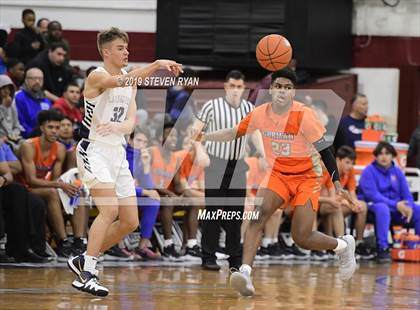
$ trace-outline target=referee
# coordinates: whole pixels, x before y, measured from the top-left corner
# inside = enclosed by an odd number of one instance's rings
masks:
[[[244,160],[244,153],[246,142],[246,136],[227,142],[217,142],[207,141],[205,146],[210,158],[210,166],[205,169],[205,199],[207,212],[214,213],[219,210],[243,212],[246,193],[246,174],[248,167]],[[206,133],[234,127],[254,108],[251,103],[241,98],[245,88],[245,77],[240,71],[234,70],[227,74],[224,85],[225,96],[213,99],[204,104],[193,126],[195,132],[200,132],[204,129]],[[242,262],[242,254],[240,244],[240,231],[242,220],[234,219],[227,220],[217,219],[203,220],[202,231],[202,265],[204,269],[217,271],[221,268],[216,262],[215,254],[218,244],[221,224],[226,232],[226,252],[229,256],[229,266],[239,268]],[[259,143],[259,135],[251,136],[253,142]]]

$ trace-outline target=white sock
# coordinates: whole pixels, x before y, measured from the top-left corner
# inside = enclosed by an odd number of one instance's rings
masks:
[[[264,237],[262,240],[262,247],[266,247],[264,248],[269,247],[267,246],[273,243],[273,239]]]
[[[245,273],[250,276],[252,271],[252,267],[246,264],[242,264],[239,270],[241,272]]]
[[[347,242],[346,242],[343,240],[339,238],[336,238],[337,242],[338,243],[336,248],[332,250],[336,253],[342,252],[342,250],[344,250],[347,246]]]
[[[277,244],[278,242],[278,237],[272,239],[274,244]]]
[[[96,270],[97,258],[93,256],[87,255],[85,255],[84,258],[85,259],[84,266],[84,271],[87,271],[91,273],[91,274],[95,274]]]
[[[173,240],[171,239],[165,239],[164,242],[164,247],[171,246],[173,244]]]
[[[188,239],[187,243],[187,247],[190,248],[192,248],[197,245],[197,240],[195,239]]]
[[[357,240],[356,239],[355,244],[357,247],[358,245],[363,243],[363,240]]]

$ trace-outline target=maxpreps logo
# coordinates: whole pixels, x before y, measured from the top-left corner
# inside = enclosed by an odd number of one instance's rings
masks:
[[[200,209],[198,215],[198,220],[258,220],[259,216],[259,211],[227,211],[219,209],[217,210],[211,211],[204,209]]]

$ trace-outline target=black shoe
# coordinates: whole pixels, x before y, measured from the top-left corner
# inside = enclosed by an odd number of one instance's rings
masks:
[[[255,260],[266,260],[270,258],[269,253],[268,247],[265,247],[261,246],[257,251],[255,258]]]
[[[293,258],[298,260],[302,260],[307,259],[310,257],[309,255],[303,252],[297,247],[295,243],[293,243],[293,244],[290,248],[290,253],[293,254]]]
[[[181,258],[179,253],[176,251],[175,246],[176,245],[172,244],[169,246],[164,247],[162,255],[165,260],[174,261],[183,261],[183,258]]]
[[[278,243],[276,243],[268,246],[268,250],[270,257],[270,258],[279,259],[293,259],[293,254],[290,253],[283,247]]]
[[[73,250],[73,255],[75,256],[79,255],[83,253],[87,250],[87,246],[84,242],[83,239],[79,238],[75,238],[73,241],[73,246],[72,244]]]
[[[54,259],[56,258],[52,256],[44,251],[34,251],[35,253],[36,254],[41,257],[45,259],[49,262],[56,260]]]
[[[109,261],[128,261],[133,260],[133,257],[131,257],[125,253],[120,249],[118,245],[114,245],[113,247],[108,250],[104,253],[104,260]]]
[[[202,255],[200,247],[197,245],[193,246],[195,247],[187,247],[185,253],[184,257],[188,260],[201,260]]]
[[[14,258],[7,255],[6,254],[4,250],[0,250],[0,263],[14,263],[16,262]]]
[[[69,259],[67,262],[68,267],[78,276],[79,276],[82,271],[83,271],[85,259],[84,260],[84,255],[77,255],[79,256],[75,256]]]
[[[363,260],[368,260],[374,258],[374,253],[371,248],[366,245],[364,242],[360,243],[356,246],[356,251],[355,249],[356,256],[358,256]]]
[[[73,254],[73,249],[72,244],[68,239],[64,239],[59,242],[57,247],[56,249],[56,253],[58,257],[59,258],[64,259],[62,258],[66,259],[70,258]]]
[[[391,262],[391,258],[388,247],[387,249],[379,249],[377,253],[376,259],[378,263],[389,263]]]
[[[34,263],[38,264],[47,263],[48,261],[48,260],[35,254],[31,249],[28,249],[28,251],[19,256],[15,256],[15,261],[19,263]]]
[[[311,251],[311,260],[318,261],[325,261],[329,259],[329,254],[328,254],[324,251]]]
[[[217,262],[213,260],[209,260],[207,261],[203,261],[201,266],[204,270],[217,271],[218,271],[222,268],[216,263]]]
[[[78,277],[77,278],[77,279],[72,282],[72,286],[77,289],[81,291],[89,293],[96,296],[100,296],[102,297],[106,296],[110,293],[109,292],[107,288],[99,284],[98,280],[99,280],[97,276],[90,273],[90,272],[86,271],[82,271]]]

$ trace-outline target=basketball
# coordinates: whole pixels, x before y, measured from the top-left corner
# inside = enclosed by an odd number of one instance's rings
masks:
[[[280,35],[276,34],[271,34],[261,38],[256,47],[256,58],[259,64],[264,68],[270,71],[276,71],[281,69],[287,66],[291,60],[292,54],[292,49],[291,45],[288,40],[284,37]]]

